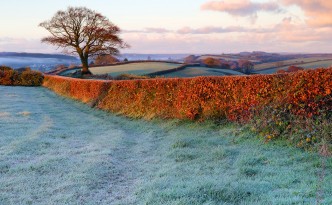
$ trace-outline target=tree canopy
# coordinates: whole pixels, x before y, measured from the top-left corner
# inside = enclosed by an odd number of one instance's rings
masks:
[[[88,66],[88,61],[89,57],[99,55],[117,55],[120,48],[124,48],[129,46],[119,37],[120,28],[114,24],[106,17],[97,12],[84,7],[70,7],[65,11],[59,11],[53,16],[51,20],[45,21],[38,25],[49,31],[51,35],[42,39],[42,42],[57,46],[64,49],[64,53],[78,54],[82,63],[82,73],[85,74],[90,73]]]

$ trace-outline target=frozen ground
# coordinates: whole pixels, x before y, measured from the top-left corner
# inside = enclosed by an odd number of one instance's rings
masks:
[[[172,121],[145,122],[118,117],[93,109],[74,101],[64,99],[43,88],[0,87],[0,205],[21,204],[189,204],[314,204],[318,202],[324,204],[332,204],[332,160],[321,158],[315,154],[288,147],[281,143],[265,144],[249,134],[243,134],[238,128],[230,126],[218,127],[210,123],[201,124]],[[322,162],[326,164],[322,170]]]

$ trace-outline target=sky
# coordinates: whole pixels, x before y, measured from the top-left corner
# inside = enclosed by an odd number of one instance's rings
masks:
[[[332,0],[326,0],[92,0],[31,0],[27,1],[17,0],[0,0],[1,9],[0,16],[0,51],[51,53],[58,53],[62,50],[40,43],[41,38],[49,35],[44,28],[38,26],[42,21],[49,20],[59,10],[66,10],[68,6],[83,6],[96,11],[108,17],[110,21],[121,28],[121,38],[132,47],[121,51],[123,53],[173,54],[181,53],[192,54],[210,54],[233,53],[245,51],[289,52],[302,53],[332,53]]]

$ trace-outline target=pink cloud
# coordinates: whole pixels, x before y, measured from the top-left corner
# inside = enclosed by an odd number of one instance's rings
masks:
[[[282,0],[282,3],[286,5],[296,5],[300,7],[304,12],[307,18],[306,21],[309,25],[317,27],[332,26],[332,12],[331,14],[332,6],[332,1],[330,0]]]
[[[150,27],[140,30],[124,30],[121,32],[126,33],[167,33],[171,32],[170,30],[163,28],[159,28]]]
[[[222,1],[210,1],[202,5],[201,8],[203,10],[209,10],[214,11],[225,12],[231,15],[236,16],[256,16],[258,11],[276,12],[280,12],[281,10],[278,4],[274,2],[258,3],[251,2],[250,0],[226,0]]]
[[[181,34],[204,34],[225,33],[234,33],[251,32],[262,33],[271,31],[268,29],[260,29],[250,28],[239,26],[222,27],[212,26],[208,26],[204,27],[194,28],[187,26],[188,27],[183,27],[177,30],[170,30],[163,28],[146,28],[142,30],[125,30],[124,33],[144,33],[149,34],[147,33],[154,34],[172,34],[170,33],[176,34],[174,33]]]

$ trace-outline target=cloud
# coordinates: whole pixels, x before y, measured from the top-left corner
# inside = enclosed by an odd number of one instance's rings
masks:
[[[273,30],[275,30],[275,35],[276,33],[280,42],[295,43],[319,42],[327,42],[332,41],[332,35],[330,35],[332,32],[332,28],[319,28],[313,29],[309,26],[305,25],[299,25],[292,22],[292,18],[284,18],[282,22],[276,25]]]
[[[332,12],[331,14],[332,6],[332,1],[330,0],[282,0],[283,5],[296,5],[300,7],[304,12],[304,13],[307,18],[306,20],[307,24],[312,26],[319,27],[332,27]]]
[[[248,32],[249,30],[249,29],[242,27],[208,27],[196,28],[196,29],[189,27],[184,27],[176,31],[177,33],[182,34],[206,34],[219,33],[223,33],[240,32]]]
[[[281,10],[280,6],[276,3],[274,2],[258,3],[252,2],[249,0],[225,0],[223,1],[210,1],[202,5],[201,8],[203,10],[208,10],[212,11],[225,12],[231,15],[236,16],[243,16],[256,17],[258,12],[260,11],[273,12],[280,12]]]
[[[332,36],[329,34],[332,33],[332,28],[318,28],[314,30],[310,27],[306,25],[299,25],[290,17],[286,17],[279,23],[268,28],[263,29],[253,28],[244,28],[240,27],[226,28],[221,29],[216,27],[200,28],[195,29],[188,27],[183,28],[173,33],[160,34],[132,33],[125,34],[124,38],[132,46],[130,50],[125,50],[124,52],[164,53],[226,53],[233,52],[261,50],[272,52],[310,52],[317,53],[332,52]],[[225,29],[236,31],[231,33],[227,32],[223,33]],[[222,32],[220,33],[212,33],[214,32]]]
[[[160,34],[171,34],[169,33],[178,34],[206,34],[225,33],[223,34],[230,33],[234,33],[251,32],[255,32],[260,33],[264,32],[268,32],[271,30],[266,29],[262,29],[248,28],[239,26],[221,27],[211,26],[207,26],[205,27],[196,28],[188,27],[183,27],[177,30],[169,30],[162,28],[146,28],[142,30],[125,30],[124,33],[131,33]]]
[[[173,31],[163,28],[157,28],[149,27],[141,30],[124,30],[121,32],[126,33],[168,33]]]

